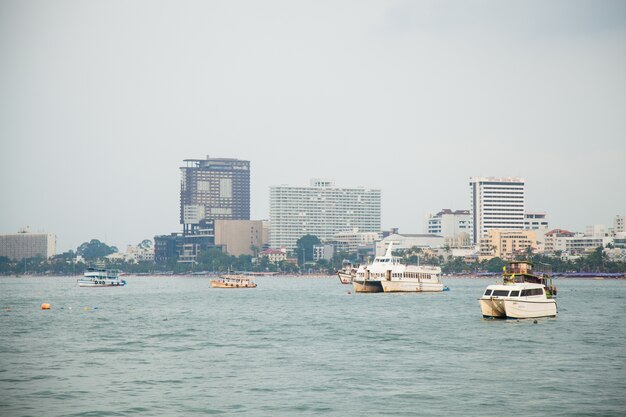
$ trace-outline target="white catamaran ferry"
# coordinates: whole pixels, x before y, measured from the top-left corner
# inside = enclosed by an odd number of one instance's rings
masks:
[[[78,280],[79,287],[99,287],[122,286],[126,285],[126,281],[119,278],[119,271],[115,270],[100,268],[95,268],[91,267],[84,273],[84,277]]]
[[[479,300],[482,314],[484,318],[509,318],[514,319],[529,318],[552,317],[557,316],[556,288],[553,284],[548,270],[545,265],[542,271],[533,271],[534,265],[528,261],[511,261],[508,272],[505,267],[502,284],[489,285]]]
[[[401,263],[401,258],[392,256],[392,243],[390,243],[384,256],[376,257],[373,263],[366,265],[361,265],[357,270],[353,282],[355,292],[440,292],[445,289],[440,279],[441,275],[441,268],[433,266],[407,265]]]

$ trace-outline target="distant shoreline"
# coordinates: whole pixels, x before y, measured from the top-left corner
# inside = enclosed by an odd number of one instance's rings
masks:
[[[569,274],[556,274],[552,275],[553,279],[602,280],[626,280],[626,273],[571,273]],[[183,277],[192,277],[213,278],[218,277],[224,273],[207,273],[203,274],[195,273],[182,273],[178,274],[172,273],[139,273],[137,274],[129,273],[122,274],[127,277],[166,277],[170,278]],[[317,273],[289,274],[271,273],[266,275],[258,273],[250,274],[252,278],[266,277],[295,278],[336,278],[336,274]],[[486,273],[484,274],[449,274],[441,276],[444,279],[465,279],[500,278],[501,274],[494,273],[492,274]],[[0,278],[25,278],[48,277],[81,277],[82,274],[69,275],[65,274],[28,274],[0,274]],[[242,272],[244,276],[249,274]]]

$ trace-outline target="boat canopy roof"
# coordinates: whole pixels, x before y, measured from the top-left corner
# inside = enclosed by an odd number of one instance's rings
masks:
[[[517,264],[525,264],[534,265],[534,263],[528,260],[513,260],[509,262],[510,265]]]
[[[524,282],[525,283],[514,283],[506,285],[504,284],[496,284],[488,285],[486,289],[503,290],[510,290],[514,288],[524,289],[537,288],[541,288],[545,287],[541,284]]]

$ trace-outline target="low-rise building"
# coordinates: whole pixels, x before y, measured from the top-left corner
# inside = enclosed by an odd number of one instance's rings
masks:
[[[558,250],[562,251],[565,250],[564,244],[562,244],[563,240],[562,238],[569,237],[574,237],[576,234],[570,231],[562,229],[554,229],[546,233],[545,232],[544,249],[544,253],[553,253]]]
[[[148,262],[154,262],[155,258],[155,250],[151,245],[147,247],[127,245],[125,252],[117,252],[106,256],[107,259],[112,260],[117,260],[131,263]]]
[[[333,235],[332,240],[333,242],[337,242],[343,251],[349,253],[357,253],[359,248],[372,245],[375,241],[380,240],[381,234],[377,232],[359,232],[357,228],[350,232],[340,232]]]
[[[391,234],[380,241],[376,243],[376,256],[383,256],[390,242],[393,242],[393,250],[406,250],[414,247],[421,248],[442,248],[445,244],[445,240],[442,236],[427,234]]]
[[[525,254],[528,250],[535,251],[537,247],[535,231],[524,230],[488,229],[487,236],[480,240],[480,256],[483,258],[489,258],[498,257],[502,259],[512,259],[516,257]]]
[[[426,233],[433,235],[442,236],[448,240],[447,244],[451,246],[459,244],[466,246],[470,246],[471,240],[470,233],[472,232],[470,210],[459,210],[443,209],[436,214],[429,214],[426,223]]]
[[[606,247],[610,244],[614,244],[614,238],[605,233],[603,226],[599,225],[587,226],[586,234],[578,233],[574,233],[566,230],[556,229],[550,231],[546,233],[545,242],[545,253],[552,253],[559,252],[570,255],[574,255],[593,250],[598,247]]]
[[[279,250],[275,249],[267,249],[259,252],[259,257],[267,257],[270,263],[278,263],[282,261],[286,261],[288,258],[286,249],[283,248]]]
[[[335,254],[335,245],[330,243],[325,244],[313,245],[313,257],[314,261],[324,260],[331,261]]]
[[[616,234],[614,238],[613,244],[615,248],[626,249],[626,232],[619,232],[621,233]]]
[[[611,243],[613,243],[613,238],[605,236],[604,237],[582,236],[573,236],[575,237],[563,238],[563,244],[558,246],[563,248],[564,251],[570,254],[580,254],[580,253],[592,251],[599,247],[605,247]]]
[[[169,235],[154,236],[155,247],[155,253],[154,258],[156,263],[165,263],[174,260],[179,263],[195,263],[197,255],[202,251],[214,247],[214,236],[207,234],[185,235],[181,233],[173,233]]]
[[[215,220],[215,246],[222,246],[227,253],[234,256],[247,255],[255,256],[263,247],[267,242],[263,242],[264,233],[264,226],[262,221],[243,220]]]
[[[56,254],[56,235],[48,233],[33,233],[27,228],[22,228],[16,233],[0,234],[0,256],[7,257],[12,260],[19,260],[37,257],[50,258]]]

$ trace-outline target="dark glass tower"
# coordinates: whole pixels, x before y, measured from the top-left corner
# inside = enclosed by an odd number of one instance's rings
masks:
[[[185,166],[181,167],[180,222],[183,226],[183,234],[212,233],[214,220],[250,220],[250,161],[227,158],[208,158],[204,160],[189,159],[184,160]]]

